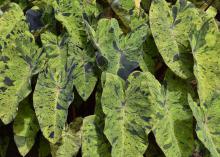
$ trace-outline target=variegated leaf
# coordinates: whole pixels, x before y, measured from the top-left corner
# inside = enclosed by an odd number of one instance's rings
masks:
[[[94,115],[86,117],[85,117],[83,121],[82,136],[82,156],[85,157],[103,157],[103,156],[107,157],[111,157],[111,146],[108,142],[104,134],[103,133],[103,127],[104,127],[103,123],[99,117]]]
[[[33,35],[29,31],[28,26],[23,19],[16,24],[14,28],[7,36],[8,39],[5,42],[4,48],[2,52],[0,52],[0,82],[1,80],[0,87],[0,119],[6,124],[10,123],[16,115],[18,107],[19,102],[23,100],[31,91],[30,80],[32,76],[42,70],[45,62],[45,54],[43,50],[38,48],[39,47],[35,45],[35,41]],[[8,21],[9,26],[11,21]]]
[[[46,33],[41,36],[47,54],[50,59],[47,67],[44,71],[39,74],[38,79],[33,98],[35,111],[38,119],[41,130],[46,139],[48,139],[52,143],[56,143],[59,139],[61,135],[63,128],[65,124],[68,112],[68,108],[70,104],[73,100],[73,71],[75,67],[74,58],[71,56],[72,44],[68,41],[68,37],[64,35],[63,37],[58,37],[51,33]]]
[[[189,90],[191,89],[187,86],[186,82],[182,80],[176,76],[170,71],[168,71],[165,78],[164,82],[165,94],[164,106],[159,109],[161,114],[163,115],[163,118],[158,121],[153,131],[157,142],[160,147],[166,156],[171,157],[184,157],[191,156],[194,149],[194,140],[192,132],[193,132],[193,117],[190,109],[188,105],[188,101],[187,96]]]
[[[60,21],[67,30],[70,36],[73,46],[72,54],[76,63],[76,67],[74,71],[73,70],[74,78],[73,83],[82,99],[86,101],[91,94],[94,88],[97,81],[96,72],[95,74],[96,69],[95,62],[95,52],[91,45],[92,44],[87,41],[86,33],[83,22],[83,9],[82,7],[90,4],[87,2],[82,3],[81,0],[61,0],[56,3],[54,3],[54,6],[57,11],[55,15],[57,20]],[[88,9],[87,12],[89,12]],[[92,11],[91,14],[93,13]]]
[[[30,151],[35,142],[35,137],[37,133],[39,130],[39,125],[37,121],[37,119],[33,110],[31,107],[31,105],[30,100],[29,102],[27,98],[20,103],[18,113],[13,124],[14,139],[18,149],[21,155],[24,156]]]
[[[81,128],[83,120],[82,118],[78,118],[73,121],[75,122],[70,123],[68,127],[63,130],[61,138],[55,145],[51,144],[52,156],[55,157],[76,157],[79,150],[81,146]]]
[[[105,123],[105,127],[104,132],[112,146],[112,150],[111,154],[115,157],[142,157],[146,149],[148,144],[147,139],[147,135],[151,129],[153,123],[156,115],[159,117],[160,113],[152,109],[157,105],[161,105],[162,101],[162,95],[160,90],[160,86],[159,82],[155,79],[153,75],[148,72],[144,73],[138,72],[133,72],[126,83],[127,85],[126,89],[124,89],[123,82],[117,75],[106,73],[106,79],[103,87],[103,91],[101,101],[103,110],[106,116]]]
[[[165,62],[171,70],[179,76],[184,79],[192,77],[192,71],[193,61],[190,52],[190,48],[188,40],[188,35],[191,28],[191,24],[189,23],[196,22],[202,22],[198,20],[197,16],[199,13],[194,7],[191,3],[187,3],[186,0],[178,0],[176,5],[172,7],[172,11],[169,7],[168,4],[165,0],[153,0],[150,10],[150,25],[153,36],[156,44]],[[163,14],[160,13],[163,12]]]
[[[190,41],[192,49],[193,56],[195,61],[194,69],[194,73],[197,81],[198,86],[198,90],[199,100],[200,107],[193,103],[191,97],[190,100],[191,104],[191,108],[195,117],[197,121],[197,129],[196,131],[199,138],[209,151],[212,155],[217,157],[220,156],[220,127],[216,122],[220,119],[219,114],[220,116],[220,109],[219,105],[220,101],[220,64],[218,56],[220,52],[220,34],[216,23],[214,19],[206,15],[202,17],[204,22],[202,25],[194,25],[194,26],[190,35]]]
[[[113,74],[117,74],[118,75],[124,79],[126,79],[131,72],[139,66],[139,60],[142,54],[142,45],[146,38],[149,32],[148,31],[148,25],[146,24],[142,24],[139,28],[134,30],[126,35],[123,35],[116,19],[102,19],[98,22],[98,26],[95,32],[91,27],[87,26],[89,27],[89,31],[94,44],[98,50],[99,52],[96,57],[96,60],[98,65],[102,71],[105,71]]]

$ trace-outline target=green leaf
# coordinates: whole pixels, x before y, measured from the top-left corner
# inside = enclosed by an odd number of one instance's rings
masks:
[[[39,48],[35,45],[35,41],[33,35],[29,32],[27,24],[23,21],[18,22],[12,32],[8,33],[8,44],[6,41],[5,44],[6,46],[2,52],[0,52],[0,74],[1,72],[0,79],[1,83],[0,84],[0,119],[6,124],[10,123],[15,117],[18,109],[19,102],[23,100],[31,91],[30,78],[35,74],[42,70],[45,62],[45,54],[43,50]]]
[[[219,81],[220,75],[220,66],[218,56],[220,52],[220,34],[216,23],[214,19],[207,16],[203,16],[204,23],[201,25],[194,25],[192,31],[190,35],[190,42],[192,47],[192,51],[195,62],[194,71],[198,86],[198,91],[200,108],[193,102],[191,97],[189,100],[191,103],[191,108],[195,117],[197,121],[197,127],[196,131],[199,138],[209,151],[212,155],[217,157],[220,156],[220,128],[217,124],[218,120],[219,120],[220,110],[219,104],[220,100],[220,79]]]
[[[176,5],[172,7],[172,11],[169,7],[168,4],[165,0],[153,0],[150,10],[150,25],[153,37],[157,46],[159,51],[168,67],[175,73],[182,78],[185,79],[192,77],[192,71],[193,61],[190,52],[190,46],[188,40],[188,35],[191,28],[191,21],[196,22],[197,18],[198,11],[195,9],[191,3],[188,3],[184,0],[179,0]],[[163,14],[160,13],[163,12]]]
[[[74,59],[71,55],[72,52],[70,50],[72,49],[71,44],[68,40],[68,37],[64,35],[62,38],[56,36],[51,33],[44,33],[42,37],[43,44],[48,56],[50,59],[48,65],[44,71],[39,74],[33,98],[35,111],[38,119],[41,130],[46,139],[55,144],[60,137],[66,121],[68,112],[68,108],[70,104],[73,100],[73,78],[72,73],[75,67]]]
[[[220,117],[219,118],[220,113],[219,104],[219,100],[213,100],[212,107],[211,106],[208,110],[203,108],[199,106],[197,106],[197,103],[193,101],[191,95],[188,95],[188,99],[190,107],[197,122],[196,131],[198,137],[205,146],[210,152],[213,157],[219,157],[220,155],[220,133],[219,135],[220,128],[218,124],[217,123]]]
[[[60,0],[57,4],[56,2],[55,8],[57,11],[55,15],[56,19],[61,22],[66,29],[70,36],[73,47],[72,54],[76,63],[76,68],[73,72],[74,78],[73,82],[79,94],[82,98],[85,102],[91,94],[94,88],[97,81],[95,61],[95,51],[92,47],[90,42],[87,41],[86,33],[85,28],[83,22],[83,16],[82,18],[83,11],[82,7],[81,2],[80,0]],[[90,5],[88,4],[83,4],[86,5]],[[87,12],[89,12],[88,9]],[[93,13],[92,11],[91,14]]]
[[[154,113],[158,111],[153,110],[153,106],[157,105],[162,103],[162,100],[160,90],[160,84],[156,80],[153,75],[148,72],[144,73],[138,72],[133,72],[130,76],[127,82],[127,86],[124,93],[123,81],[116,75],[106,73],[106,79],[103,88],[102,98],[101,101],[103,110],[106,116],[104,133],[112,146],[112,150],[111,154],[115,157],[126,157],[124,156],[134,157],[132,156],[142,157],[146,149],[148,144],[147,139],[147,135],[151,129],[153,123],[155,118],[154,115],[158,115],[161,113]]]
[[[37,120],[37,119],[33,110],[31,107],[30,101],[29,101],[26,99],[20,103],[18,113],[14,121],[13,125],[14,139],[18,149],[21,155],[24,156],[30,151],[35,142],[35,138],[37,133],[39,130],[39,126]]]
[[[81,128],[83,120],[82,118],[78,118],[73,121],[75,122],[70,123],[69,126],[63,130],[61,139],[55,144],[53,145],[51,145],[52,155],[54,157],[76,157],[77,154],[81,146]]]
[[[100,118],[94,115],[90,116],[88,116],[84,118],[83,122],[82,135],[82,156],[85,157],[103,157],[103,156],[107,157],[111,157],[111,146],[108,142],[104,134],[103,133],[103,127],[104,127],[103,123]]]
[[[193,132],[193,117],[190,109],[188,105],[188,101],[187,96],[188,92],[190,89],[186,82],[182,80],[176,76],[170,71],[168,71],[164,81],[165,85],[165,95],[164,106],[157,110],[160,110],[160,114],[162,114],[163,118],[159,120],[155,126],[154,131],[153,130],[157,142],[160,147],[166,156],[174,157],[182,157],[191,156],[194,149],[194,140],[192,132]]]

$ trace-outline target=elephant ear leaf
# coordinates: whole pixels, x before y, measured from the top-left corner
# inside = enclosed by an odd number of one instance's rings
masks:
[[[35,142],[35,138],[38,131],[39,131],[39,127],[37,119],[33,110],[31,107],[30,101],[27,100],[29,99],[24,99],[20,104],[19,108],[18,113],[14,121],[13,125],[14,139],[19,151],[22,156],[25,156],[31,149]]]
[[[82,99],[86,101],[91,94],[94,88],[97,81],[95,60],[95,51],[90,42],[88,42],[86,35],[86,31],[83,22],[83,11],[82,6],[80,0],[61,0],[56,2],[55,4],[55,8],[57,11],[55,16],[57,20],[61,22],[66,29],[71,39],[72,45],[73,43],[73,48],[72,55],[74,58],[76,66],[75,70],[73,71],[74,77],[73,83]],[[88,4],[83,4],[86,5],[90,5]]]
[[[162,104],[162,100],[160,90],[160,85],[158,81],[154,78],[152,74],[148,73],[134,72],[129,77],[126,83],[128,88],[124,89],[123,82],[117,75],[106,73],[106,78],[105,82],[103,86],[103,91],[101,101],[103,110],[106,116],[104,132],[107,138],[112,146],[112,150],[111,154],[115,157],[126,157],[124,156],[134,157],[132,156],[142,157],[148,145],[147,140],[147,135],[150,131],[155,118],[154,116],[155,114],[153,108],[154,105]]]
[[[46,139],[52,143],[56,143],[59,139],[62,133],[67,117],[68,112],[68,108],[70,104],[73,100],[73,78],[72,73],[76,65],[74,64],[73,59],[69,50],[71,50],[71,44],[69,41],[67,36],[58,37],[51,33],[46,33],[41,36],[47,54],[50,58],[47,66],[45,70],[39,74],[38,79],[33,97],[35,111],[38,119],[41,130]]]
[[[85,157],[91,157],[89,156],[96,157],[103,157],[103,156],[107,157],[111,157],[111,145],[110,145],[102,131],[104,126],[103,123],[100,118],[95,115],[90,115],[92,116],[85,117],[83,121],[82,136],[82,156]]]
[[[24,20],[19,20],[14,27],[14,29],[9,32],[7,36],[7,39],[4,44],[4,50],[0,54],[0,74],[1,72],[0,79],[1,80],[0,87],[0,119],[6,124],[10,123],[15,117],[18,109],[18,105],[31,91],[31,87],[30,82],[32,76],[42,70],[45,61],[44,60],[45,54],[42,49],[40,49],[36,46],[35,41],[33,35],[29,31],[28,26]],[[10,25],[12,21],[8,20],[8,25]],[[1,22],[1,17],[0,20]]]
[[[172,7],[172,11],[169,7],[168,4],[165,0],[154,0],[151,5],[150,12],[150,25],[153,37],[160,53],[168,67],[176,74],[181,78],[186,79],[192,77],[193,75],[192,71],[193,63],[192,57],[190,53],[190,45],[188,41],[188,35],[191,28],[191,21],[195,22],[198,13],[191,3],[188,3],[184,0],[179,0],[176,5]],[[163,14],[160,13],[163,12]]]
[[[77,118],[71,123],[70,123],[68,127],[63,130],[61,139],[55,144],[53,146],[51,143],[52,156],[55,157],[76,157],[79,150],[81,146],[81,128],[83,120],[82,118]]]
[[[195,76],[197,81],[198,87],[199,102],[200,106],[198,106],[193,102],[192,98],[189,98],[190,104],[193,114],[197,121],[197,127],[196,131],[199,138],[212,155],[213,156],[220,157],[220,126],[215,122],[218,122],[220,117],[220,105],[219,107],[220,99],[220,67],[219,60],[218,56],[220,52],[220,34],[216,23],[214,19],[210,18],[204,17],[204,23],[199,26],[194,26],[190,35],[190,42],[192,47],[192,51],[195,62],[194,71]]]
[[[163,118],[158,121],[153,131],[157,142],[160,147],[166,156],[177,156],[175,157],[189,156],[192,154],[194,147],[194,140],[192,132],[193,132],[193,117],[190,109],[188,105],[188,101],[187,96],[189,89],[185,81],[182,80],[176,76],[169,70],[166,74],[164,82],[165,94],[164,106],[159,109],[161,114],[163,115]],[[181,134],[180,132],[181,129]]]

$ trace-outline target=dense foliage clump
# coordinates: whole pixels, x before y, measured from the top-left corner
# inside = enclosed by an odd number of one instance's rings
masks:
[[[0,157],[34,156],[43,157],[72,157],[76,156],[89,157],[210,157],[220,157],[220,34],[219,30],[220,10],[220,1],[186,0],[169,1],[161,0],[44,0],[1,0],[0,5]]]

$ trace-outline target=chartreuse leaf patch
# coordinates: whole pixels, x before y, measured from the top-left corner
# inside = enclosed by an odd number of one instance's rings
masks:
[[[151,129],[155,118],[156,112],[152,108],[162,104],[162,96],[159,82],[157,82],[153,75],[149,73],[134,72],[130,76],[125,84],[122,79],[116,75],[108,73],[106,73],[106,79],[103,87],[103,91],[101,101],[103,110],[106,116],[105,121],[105,125],[104,132],[112,147],[111,155],[116,157],[135,156],[142,157],[148,145],[147,140],[147,135]],[[157,112],[157,116],[161,115]],[[151,82],[151,84],[148,83]]]

